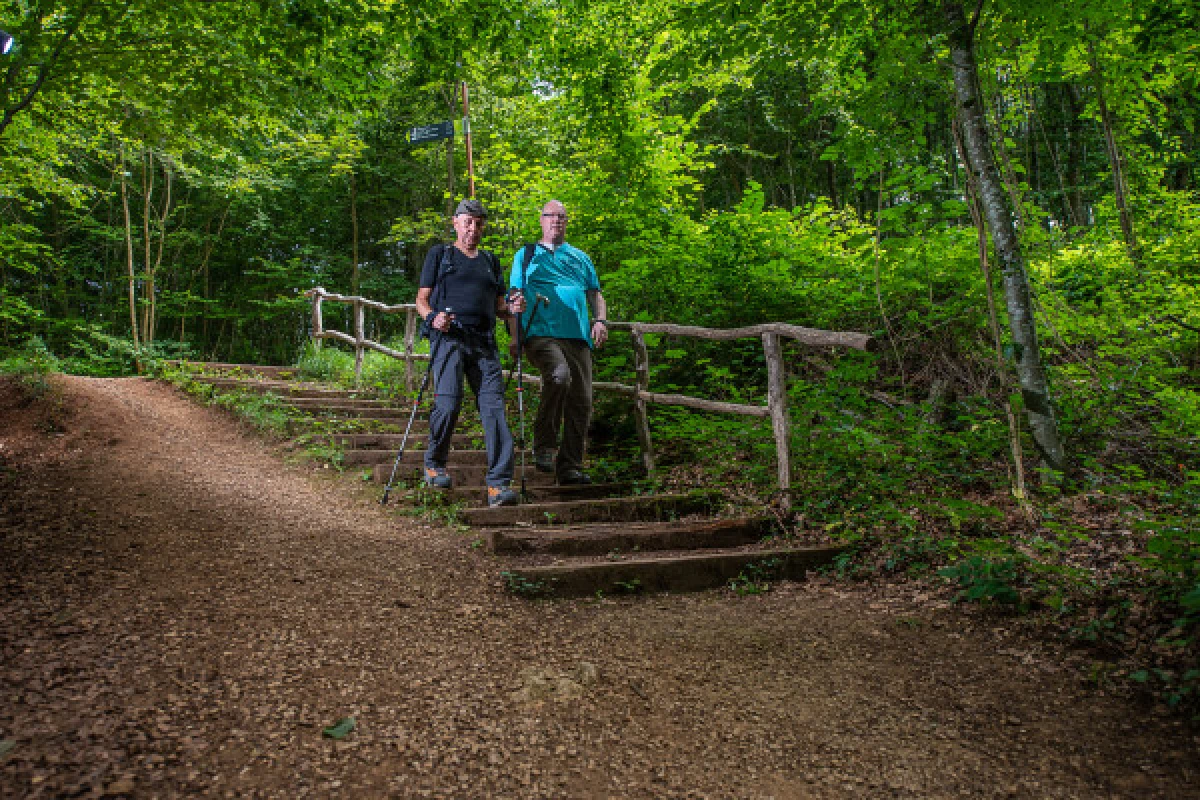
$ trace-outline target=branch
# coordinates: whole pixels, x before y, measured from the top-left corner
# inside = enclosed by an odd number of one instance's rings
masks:
[[[1200,333],[1200,329],[1185,322],[1176,316],[1170,315],[1164,315],[1162,318],[1180,327],[1192,332]]]
[[[55,47],[49,58],[41,65],[37,78],[23,99],[15,106],[9,109],[5,109],[4,115],[0,123],[0,137],[4,132],[18,113],[27,109],[49,75],[52,68],[61,56],[67,44],[78,30],[95,0],[85,0],[77,16],[70,25]]]
[[[976,31],[981,15],[984,3],[984,0],[977,0],[976,8],[968,27],[969,35],[972,41],[974,41]]]

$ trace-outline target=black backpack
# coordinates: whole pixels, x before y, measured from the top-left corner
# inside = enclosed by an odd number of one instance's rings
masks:
[[[430,306],[436,311],[444,296],[443,285],[443,276],[452,271],[451,252],[453,245],[439,244],[435,248],[441,248],[435,273],[433,289],[430,298]],[[494,281],[498,287],[503,284],[503,280],[499,261],[495,254],[489,251],[480,251],[486,253]],[[429,320],[425,319],[421,322],[418,338],[429,338],[431,331]]]

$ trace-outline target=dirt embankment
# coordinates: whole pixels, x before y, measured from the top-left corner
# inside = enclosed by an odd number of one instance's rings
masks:
[[[64,414],[48,425],[38,405],[21,406],[13,386],[0,383],[0,750],[0,796],[358,796],[638,798],[1041,797],[1196,797],[1200,792],[1198,739],[1177,722],[1081,686],[1079,671],[1050,646],[881,589],[787,584],[766,595],[739,599],[727,593],[530,604],[500,591],[493,566],[463,535],[387,513],[347,479],[292,465],[218,412],[196,406],[168,387],[139,379],[68,379],[63,382]],[[322,737],[321,729],[351,715],[358,729],[339,743]]]

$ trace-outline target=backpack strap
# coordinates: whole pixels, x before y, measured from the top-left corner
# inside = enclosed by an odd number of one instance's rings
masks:
[[[443,277],[453,269],[451,250],[453,246],[442,243],[434,246],[442,248],[438,258],[437,267],[435,271],[433,290],[431,294],[431,305],[436,311],[444,296],[444,286]]]
[[[528,269],[536,252],[537,243],[527,243],[522,249],[521,272],[522,285],[523,289],[527,288],[527,279]]]
[[[453,267],[451,260],[451,246],[440,242],[433,247],[442,249],[438,257],[430,300],[431,307],[436,311],[441,304],[444,297],[444,289],[443,278]],[[430,338],[431,328],[427,320],[421,320],[417,339]]]

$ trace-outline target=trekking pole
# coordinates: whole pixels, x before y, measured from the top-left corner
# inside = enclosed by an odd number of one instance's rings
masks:
[[[396,474],[403,457],[410,432],[425,391],[429,383],[433,365],[432,359],[423,379],[403,436],[400,447],[392,468],[390,476],[384,490],[381,501],[381,505],[387,505],[389,495],[394,486]]]
[[[429,364],[421,384],[400,445],[399,451],[393,465],[390,476],[381,499],[381,505],[386,505],[391,491],[395,485],[395,479],[398,468],[402,460],[409,435],[418,410],[421,404],[424,393],[429,383],[437,355],[431,350]]]
[[[526,476],[526,461],[525,452],[526,448],[523,373],[523,331],[518,317],[516,326],[517,340],[516,369],[517,375],[517,392],[519,419],[519,445],[521,460],[521,477],[520,492],[521,502],[525,503],[528,499]],[[531,313],[531,319],[537,308],[536,302],[534,309]]]
[[[549,299],[545,296],[538,293],[535,297],[534,307],[531,311],[529,319],[522,332],[519,319],[518,318],[517,324],[518,358],[518,366],[520,363],[521,352],[523,351],[523,343],[536,317],[539,306],[549,306]],[[513,374],[510,370],[509,376],[505,384],[505,395],[513,379]]]

